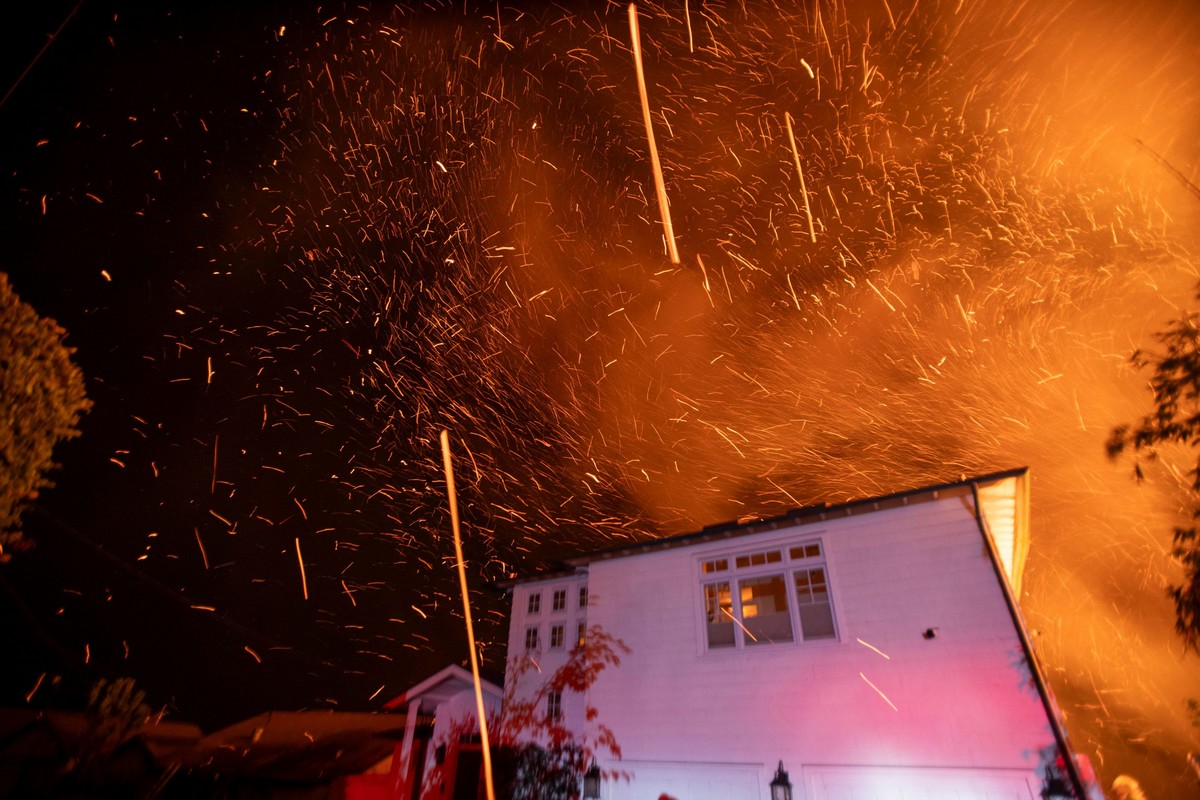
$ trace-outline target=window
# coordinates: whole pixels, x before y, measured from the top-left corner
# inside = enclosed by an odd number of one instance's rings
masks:
[[[794,573],[796,592],[802,635],[805,640],[836,638],[836,634],[825,571],[821,566],[815,568],[798,570]]]
[[[541,600],[541,592],[533,592],[528,597],[528,601],[527,614],[535,614],[540,612]]]
[[[782,548],[734,554],[718,558],[708,558],[699,562],[707,647],[711,650],[753,648],[761,645],[835,639],[837,635],[822,547],[817,541]]]
[[[562,719],[562,693],[559,691],[550,691],[547,695],[547,718],[552,721],[557,721]]]
[[[705,601],[709,648],[733,647],[735,643],[734,617],[732,611],[732,597],[730,591],[730,583],[726,582],[705,585]]]
[[[564,625],[560,624],[550,626],[550,649],[561,649],[564,644]]]
[[[539,630],[537,626],[526,628],[525,635],[525,649],[527,652],[537,650],[539,645]]]
[[[739,582],[741,611],[746,646],[793,641],[791,622],[787,600],[787,585],[782,574],[773,574],[767,576],[745,579]]]
[[[586,643],[586,624],[582,621],[577,624],[577,632],[576,647],[583,647]]]
[[[588,596],[588,586],[584,586],[579,588],[579,608],[586,608],[588,605],[589,594]]]
[[[566,609],[566,599],[567,593],[565,589],[554,590],[552,597],[552,611],[562,611]]]
[[[738,556],[735,560],[735,564],[738,569],[769,564],[778,563],[782,561],[782,556],[779,550],[754,553]]]

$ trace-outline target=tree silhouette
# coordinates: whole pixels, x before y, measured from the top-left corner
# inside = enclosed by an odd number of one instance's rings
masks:
[[[38,491],[52,485],[46,475],[53,466],[52,451],[57,442],[78,436],[77,422],[91,404],[86,397],[82,373],[70,358],[74,351],[63,343],[66,332],[51,319],[44,318],[15,294],[6,275],[0,272],[0,563],[10,560],[12,552],[28,546],[20,534],[20,516],[26,504],[37,497]]]
[[[1182,446],[1191,450],[1196,461],[1188,472],[1193,494],[1192,525],[1174,528],[1172,553],[1184,569],[1184,582],[1167,589],[1176,610],[1176,630],[1189,650],[1200,653],[1200,544],[1197,538],[1197,521],[1200,517],[1200,312],[1189,312],[1154,335],[1157,346],[1153,351],[1137,351],[1131,357],[1131,363],[1139,369],[1151,371],[1149,384],[1155,407],[1136,426],[1124,425],[1113,428],[1107,444],[1108,457],[1115,459],[1127,450],[1133,450],[1135,476],[1142,481],[1144,474],[1139,458],[1154,460],[1163,446]]]

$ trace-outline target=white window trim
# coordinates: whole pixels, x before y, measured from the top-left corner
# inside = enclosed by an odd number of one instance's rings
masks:
[[[696,603],[697,637],[699,653],[718,657],[722,654],[776,651],[788,648],[820,648],[844,643],[846,634],[838,612],[841,604],[836,592],[839,582],[832,572],[826,539],[819,532],[800,536],[794,534],[757,540],[752,543],[746,541],[735,547],[726,542],[721,548],[696,553],[693,559],[693,572]],[[786,586],[789,618],[792,628],[793,641],[746,645],[743,631],[739,630],[741,609],[737,588],[738,579],[769,576],[783,574]],[[818,565],[824,569],[835,636],[830,638],[805,640],[802,635],[794,578],[794,573],[800,569],[809,569]],[[704,586],[728,580],[736,614],[734,647],[709,647]],[[781,550],[783,559],[779,562],[738,569],[735,565],[736,556],[777,549]],[[821,558],[792,560],[788,552],[789,548],[815,543],[821,546]],[[719,572],[703,573],[704,562],[723,558],[728,560],[729,569]]]
[[[528,625],[525,627],[524,642],[524,653],[540,652],[542,648],[542,637],[540,631],[541,625]],[[531,633],[533,633],[533,646],[531,647],[529,642]]]
[[[569,589],[565,588],[555,588],[551,590],[551,613],[563,613],[569,610]],[[557,604],[561,597],[561,605]]]

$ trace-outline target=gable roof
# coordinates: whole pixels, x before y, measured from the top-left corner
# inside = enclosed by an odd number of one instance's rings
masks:
[[[383,707],[387,711],[405,708],[411,701],[420,701],[420,707],[434,708],[439,704],[464,691],[473,690],[474,684],[472,673],[455,664],[451,664],[412,687],[400,695],[386,702]],[[503,692],[497,685],[485,679],[480,679],[483,692],[498,701],[502,698]]]

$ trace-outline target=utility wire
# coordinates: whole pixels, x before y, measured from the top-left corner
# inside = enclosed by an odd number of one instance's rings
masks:
[[[0,109],[4,105],[61,32],[75,15],[85,0],[79,1],[46,42],[5,94],[0,101]]]

